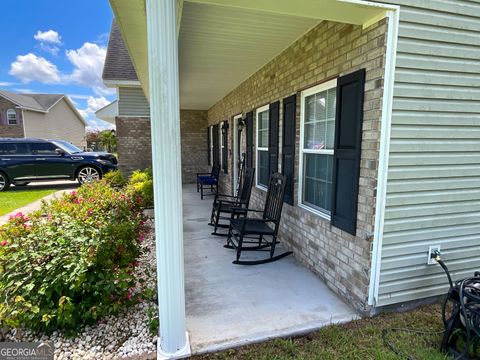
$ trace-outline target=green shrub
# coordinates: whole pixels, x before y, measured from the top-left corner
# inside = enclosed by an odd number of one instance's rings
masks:
[[[118,312],[122,308],[137,301],[134,288],[135,280],[133,273],[139,251],[140,231],[143,223],[140,205],[134,196],[100,182],[82,185],[77,192],[72,192],[43,205],[40,210],[27,217],[19,213],[0,229],[0,326],[25,327],[34,331],[51,332],[58,329],[73,333],[79,331],[84,325],[96,322],[100,317]]]
[[[127,187],[127,192],[138,199],[141,203],[142,207],[152,207],[154,203],[153,178],[151,169],[147,169],[142,171],[138,170],[133,172],[129,180]]]
[[[103,178],[103,180],[106,184],[116,188],[124,187],[127,183],[127,179],[125,177],[120,171],[116,170],[115,171],[111,171],[106,173]]]

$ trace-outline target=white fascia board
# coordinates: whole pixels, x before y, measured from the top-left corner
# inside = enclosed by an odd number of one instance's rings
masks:
[[[109,88],[128,87],[141,87],[141,85],[140,81],[136,80],[103,80],[104,85]]]

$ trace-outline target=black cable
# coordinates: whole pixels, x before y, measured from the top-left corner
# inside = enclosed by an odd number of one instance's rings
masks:
[[[388,333],[393,332],[405,332],[417,334],[422,335],[439,335],[443,334],[446,330],[440,331],[426,331],[404,328],[392,328],[388,329],[382,329],[382,338],[386,346],[394,353],[398,356],[404,358],[408,360],[418,360],[418,359],[408,354],[406,354],[400,350],[387,339]]]

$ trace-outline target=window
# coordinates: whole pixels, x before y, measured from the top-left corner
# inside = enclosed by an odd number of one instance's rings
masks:
[[[268,187],[269,177],[269,150],[268,146],[269,132],[269,104],[260,108],[256,112],[256,125],[257,129],[256,140],[257,144],[256,149],[256,165],[257,169],[256,173],[257,181],[257,186],[264,188]]]
[[[32,143],[31,146],[32,153],[35,155],[57,155],[56,151],[55,151],[57,147],[54,145],[50,143]]]
[[[17,115],[15,110],[13,109],[8,109],[7,112],[7,119],[8,125],[16,125],[17,123]]]
[[[214,160],[214,149],[213,132],[213,126],[210,126],[209,129],[209,139],[210,139],[209,143],[210,149],[209,147],[210,157],[210,163],[209,165],[213,164]]]
[[[29,153],[27,143],[4,143],[0,144],[0,155],[28,155]]]
[[[219,130],[217,136],[219,136],[220,152],[219,157],[220,155],[220,163],[217,165],[221,165],[219,166],[223,167],[223,163],[224,149],[225,145],[224,142],[224,138],[222,132],[223,122],[220,122],[219,125]]]
[[[329,216],[331,209],[333,162],[334,147],[336,96],[336,79],[306,90],[301,93],[300,158],[299,205],[307,208],[322,215]]]

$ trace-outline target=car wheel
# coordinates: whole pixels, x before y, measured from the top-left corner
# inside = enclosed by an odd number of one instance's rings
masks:
[[[14,182],[14,185],[17,186],[21,187],[23,186],[27,186],[30,182]]]
[[[77,179],[80,184],[88,183],[99,180],[101,177],[99,170],[94,167],[88,166],[84,166],[86,167],[83,167],[79,170],[77,175]]]
[[[10,186],[10,182],[8,178],[4,173],[0,172],[0,191],[4,191],[8,190]]]

